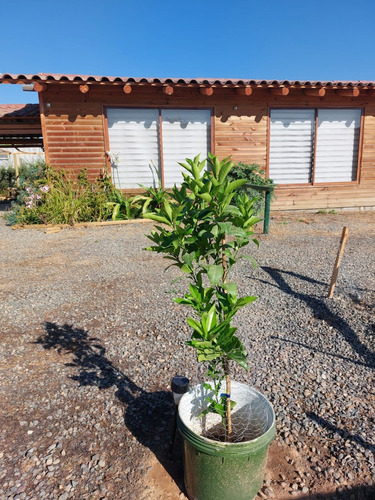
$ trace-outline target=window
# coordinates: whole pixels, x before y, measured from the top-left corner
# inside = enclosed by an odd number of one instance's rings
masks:
[[[175,109],[146,109],[124,108],[108,108],[107,113],[109,143],[112,159],[112,174],[115,185],[119,188],[138,188],[140,184],[147,186],[156,186],[158,182],[158,175],[162,175],[164,182],[164,187],[168,188],[182,181],[182,167],[177,163],[184,161],[188,157],[194,157],[199,153],[204,160],[210,150],[210,130],[211,112],[206,109],[199,110]]]
[[[356,181],[357,174],[361,113],[361,109],[275,109],[271,110],[270,125],[269,176],[278,184],[308,184]]]
[[[10,158],[10,154],[6,152],[2,152],[0,149],[0,166],[4,166],[5,165],[9,162]]]

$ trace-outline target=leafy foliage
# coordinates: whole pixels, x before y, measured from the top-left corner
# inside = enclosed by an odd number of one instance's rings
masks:
[[[234,180],[245,179],[247,183],[259,186],[266,186],[275,187],[274,181],[272,179],[265,177],[265,171],[257,164],[247,164],[240,162],[233,166],[233,167],[229,173],[229,179]],[[238,189],[239,194],[245,194],[251,198],[257,197],[258,198],[254,205],[256,213],[262,213],[264,209],[264,197],[262,193],[250,187],[243,186]],[[271,197],[275,197],[273,193]]]
[[[197,350],[198,362],[208,362],[208,374],[214,381],[214,398],[209,398],[207,412],[219,413],[225,422],[228,411],[228,402],[229,398],[219,394],[219,387],[222,380],[229,375],[229,360],[234,361],[244,368],[248,369],[245,350],[231,322],[236,313],[243,307],[257,299],[252,296],[238,297],[236,283],[228,281],[229,272],[241,256],[240,250],[252,241],[257,244],[252,227],[261,220],[254,215],[255,198],[251,199],[245,194],[238,195],[237,191],[248,180],[244,179],[231,180],[229,175],[234,164],[227,158],[221,161],[215,156],[210,154],[208,159],[209,169],[205,169],[206,161],[200,161],[199,156],[182,163],[184,180],[180,188],[174,187],[168,199],[164,199],[160,208],[143,216],[164,225],[157,225],[148,237],[153,243],[147,250],[162,253],[172,266],[176,266],[190,278],[189,291],[182,297],[174,299],[177,303],[189,306],[193,309],[196,317],[189,317],[187,321],[192,330],[192,335],[187,344]]]
[[[33,160],[24,160],[20,163],[19,170],[20,187],[21,187],[28,183],[44,177],[46,166],[45,162],[41,157]],[[16,180],[16,173],[12,163],[8,162],[0,168],[0,196],[11,196],[15,193],[17,193]]]
[[[57,171],[50,167],[44,167],[43,176],[31,176],[22,183],[22,188],[7,218],[9,224],[41,224],[45,223],[60,224],[73,224],[77,222],[86,222],[107,220],[111,218],[114,220],[131,218],[139,214],[141,207],[127,198],[113,186],[109,176],[104,175],[93,183],[88,180],[86,170],[82,170],[76,179],[64,171]]]
[[[163,188],[161,176],[160,176],[159,172],[155,166],[153,166],[154,172],[158,179],[158,187],[150,186],[152,187],[147,187],[141,184],[138,185],[145,190],[145,195],[139,195],[134,197],[134,203],[142,203],[142,215],[143,215],[149,212],[153,212],[160,209],[163,205],[164,201],[169,199],[169,195],[168,191]]]

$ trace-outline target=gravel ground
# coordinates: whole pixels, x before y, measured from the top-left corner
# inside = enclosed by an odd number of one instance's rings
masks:
[[[172,303],[170,281],[177,276],[174,270],[164,273],[164,262],[159,256],[143,251],[151,224],[71,229],[53,233],[28,229],[11,230],[0,217],[0,307],[1,329],[0,375],[0,499],[82,498],[147,499],[185,498],[178,445],[171,461],[168,452],[173,416],[173,404],[169,388],[170,378],[177,373],[188,376],[192,382],[202,381],[203,371],[196,365],[194,352],[183,345],[189,334],[185,321],[186,309]],[[260,250],[254,245],[246,250],[256,258],[259,267],[254,271],[244,258],[234,274],[241,293],[257,295],[260,299],[237,314],[238,333],[249,351],[250,373],[234,369],[237,380],[248,382],[267,395],[273,403],[277,417],[277,438],[271,446],[265,482],[258,498],[375,499],[374,375],[375,361],[375,212],[364,213],[276,215],[271,222],[271,235],[260,235]],[[343,225],[349,225],[349,236],[333,300],[326,297]],[[174,289],[183,290],[183,282],[173,284]]]

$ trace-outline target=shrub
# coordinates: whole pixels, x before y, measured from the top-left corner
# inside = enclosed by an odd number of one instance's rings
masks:
[[[247,164],[240,162],[235,165],[228,174],[228,179],[233,180],[245,179],[249,184],[253,184],[259,186],[268,186],[275,187],[273,180],[265,176],[265,171],[257,164]],[[264,196],[263,192],[257,190],[246,186],[243,186],[238,189],[238,194],[246,194],[250,198],[258,197],[258,199],[255,204],[255,209],[258,214],[264,211]],[[272,195],[273,199],[274,195]]]
[[[10,190],[15,187],[16,183],[16,179],[15,170],[12,166],[4,166],[0,167],[0,196],[3,196],[8,197],[10,193]]]
[[[107,220],[112,217],[112,219],[126,219],[140,211],[140,207],[130,206],[131,202],[114,187],[108,175],[104,175],[93,183],[88,181],[86,170],[82,170],[76,179],[64,171],[57,171],[50,167],[44,167],[44,177],[40,179],[40,172],[37,168],[26,182],[22,184],[22,188],[7,218],[9,224],[73,224],[77,222],[86,222]]]
[[[12,196],[16,196],[25,185],[35,181],[44,177],[46,166],[44,159],[39,157],[29,160],[24,159],[20,162],[19,171],[19,188],[17,185],[17,181],[15,169],[12,162],[6,162],[0,169],[0,196],[4,196],[8,197]]]

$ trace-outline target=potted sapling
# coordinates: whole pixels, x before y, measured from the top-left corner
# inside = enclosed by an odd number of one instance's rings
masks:
[[[165,255],[171,265],[179,268],[190,280],[185,296],[173,299],[178,303],[190,307],[193,313],[187,320],[193,334],[186,344],[196,350],[198,361],[207,365],[207,380],[193,387],[183,396],[179,404],[177,424],[184,441],[184,470],[185,484],[190,500],[249,500],[255,497],[262,484],[268,448],[275,434],[275,416],[272,406],[262,394],[245,384],[233,381],[231,377],[231,364],[235,363],[248,371],[246,351],[232,323],[237,311],[256,300],[254,296],[239,297],[236,283],[230,280],[230,273],[240,258],[248,258],[255,266],[254,259],[240,251],[251,242],[258,244],[252,228],[260,220],[254,213],[255,198],[251,199],[245,194],[239,195],[235,192],[246,183],[245,179],[230,181],[228,175],[234,164],[227,158],[221,161],[211,153],[206,162],[197,157],[180,164],[184,169],[181,187],[175,187],[159,209],[144,216],[159,223],[147,237],[154,243],[146,249]]]

